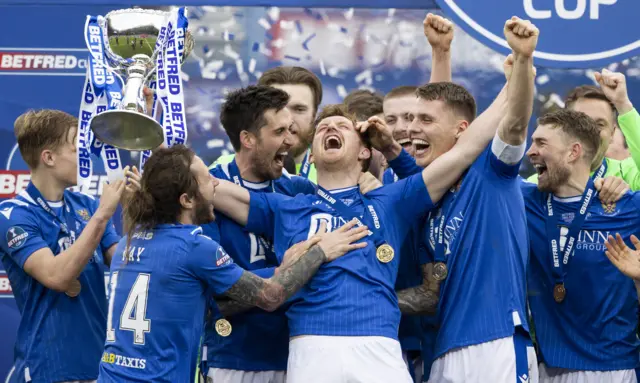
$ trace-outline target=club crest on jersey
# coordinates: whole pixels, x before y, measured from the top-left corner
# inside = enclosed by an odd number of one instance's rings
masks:
[[[7,232],[6,237],[8,248],[12,249],[16,249],[21,247],[25,243],[28,236],[28,233],[18,226],[14,226],[9,228]]]
[[[76,210],[76,214],[84,221],[87,222],[89,221],[91,217],[87,209],[78,209],[80,210]]]
[[[218,247],[218,249],[216,253],[216,265],[219,266],[227,265],[233,262],[230,256],[226,253],[222,247]]]
[[[615,213],[616,209],[616,204],[615,202],[607,204],[606,204],[603,202],[601,202],[602,207],[605,214],[606,215],[611,215]]]

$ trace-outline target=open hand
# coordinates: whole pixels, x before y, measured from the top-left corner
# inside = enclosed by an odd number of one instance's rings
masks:
[[[640,242],[635,235],[631,235],[631,241],[636,249],[634,250],[630,249],[624,242],[622,238],[619,234],[617,234],[615,239],[610,235],[605,243],[606,249],[605,254],[614,265],[625,275],[633,279],[637,282],[640,281]]]

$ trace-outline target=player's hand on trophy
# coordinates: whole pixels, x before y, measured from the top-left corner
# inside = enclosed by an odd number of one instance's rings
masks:
[[[451,45],[454,35],[454,30],[453,23],[444,17],[429,13],[428,13],[423,21],[424,33],[434,51],[447,52],[450,50]]]
[[[103,186],[103,191],[99,201],[99,205],[94,215],[98,215],[104,218],[109,219],[113,216],[125,190],[125,180],[119,180],[109,183],[105,182]]]
[[[595,79],[598,83],[606,96],[614,105],[619,114],[625,114],[633,109],[633,105],[629,98],[627,90],[626,78],[624,74],[603,69],[602,72],[595,72],[594,75]]]
[[[539,33],[539,29],[529,21],[520,19],[515,16],[505,22],[504,33],[508,44],[514,53],[516,58],[521,55],[525,57],[531,57],[537,45]]]
[[[629,186],[622,178],[614,176],[608,176],[610,177],[600,178],[596,180],[594,185],[596,189],[599,193],[599,199],[605,204],[610,204],[614,203],[619,200],[630,190]]]
[[[280,266],[276,269],[276,273],[280,270],[289,266],[294,263],[302,256],[313,246],[320,242],[321,236],[316,235],[306,240],[298,243],[289,248],[285,253],[282,261]],[[322,220],[321,227],[324,223],[325,227],[324,231],[326,231],[326,222]]]
[[[154,93],[153,89],[150,88],[145,86],[143,89],[143,93],[145,100],[147,114],[151,117],[153,117],[153,105]]]
[[[626,245],[620,235],[616,233],[616,237],[609,235],[608,240],[605,244],[606,248],[605,254],[614,265],[625,275],[633,279],[636,283],[640,283],[640,241],[635,235],[631,235],[631,241],[636,249],[634,251]]]
[[[321,220],[320,228],[316,234],[320,239],[317,245],[322,249],[325,255],[325,262],[333,261],[351,251],[363,248],[367,246],[367,242],[354,243],[368,235],[368,228],[365,226],[356,226],[357,222],[354,218],[338,229],[331,232],[326,233],[326,222]]]
[[[127,165],[124,169],[125,183],[125,190],[122,195],[121,200],[121,204],[123,204],[131,198],[135,192],[141,189],[140,181],[141,179],[141,175],[136,166],[131,167]]]
[[[363,172],[360,176],[358,182],[361,194],[365,194],[378,188],[384,185],[379,181],[374,175],[369,172]]]

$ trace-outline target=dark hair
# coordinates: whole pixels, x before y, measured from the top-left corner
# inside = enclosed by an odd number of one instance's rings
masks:
[[[538,125],[548,125],[561,130],[570,137],[578,140],[583,145],[585,159],[591,163],[598,151],[601,142],[600,133],[600,129],[595,121],[586,114],[568,109],[560,109],[546,114],[537,121]]]
[[[35,169],[39,164],[42,151],[47,149],[54,151],[67,142],[69,133],[72,128],[78,126],[78,122],[77,118],[69,114],[58,110],[44,109],[42,110],[29,110],[18,117],[14,123],[14,132],[21,155],[24,160],[30,169]]]
[[[476,103],[472,95],[462,86],[449,82],[438,82],[426,84],[420,87],[416,90],[416,95],[421,98],[427,101],[442,101],[458,115],[464,118],[467,122],[471,123],[476,118]]]
[[[385,95],[384,100],[387,100],[392,98],[408,96],[409,95],[416,95],[416,92],[418,88],[417,86],[399,86],[394,88]]]
[[[571,90],[566,97],[564,101],[565,103],[565,108],[572,109],[576,102],[580,99],[587,99],[600,100],[606,102],[610,107],[612,111],[613,120],[615,124],[617,116],[616,117],[617,112],[614,104],[610,101],[602,90],[602,89],[596,86],[588,85],[582,85],[584,86],[579,86]]]
[[[279,67],[272,68],[264,72],[258,81],[258,85],[269,86],[276,84],[300,84],[308,86],[312,92],[314,100],[313,101],[313,114],[315,115],[321,102],[322,102],[323,94],[322,84],[318,77],[312,72],[305,68],[296,66],[277,66]]]
[[[185,193],[191,197],[196,197],[198,193],[198,181],[190,169],[195,153],[184,145],[176,145],[169,148],[164,148],[156,150],[145,163],[140,183],[141,188],[135,191],[128,201],[126,201],[123,212],[124,220],[124,230],[127,235],[127,249],[134,232],[140,230],[152,230],[156,225],[176,222],[181,212],[180,196]]]
[[[383,113],[383,96],[377,93],[372,92],[368,90],[354,90],[342,101],[347,106],[347,110],[351,113],[355,114],[357,121],[363,121],[371,117]]]
[[[357,123],[356,116],[348,111],[346,105],[342,104],[331,104],[326,106],[325,106],[315,119],[314,123],[314,127],[317,128],[318,124],[324,119],[329,117],[338,116],[344,117],[350,120],[354,127],[355,130]],[[372,150],[371,142],[368,134],[359,134],[364,144],[368,149]],[[371,161],[371,156],[362,162],[362,171],[364,172],[368,171]]]
[[[264,113],[268,110],[272,109],[279,111],[286,107],[289,100],[289,94],[279,89],[267,86],[248,86],[248,87],[235,90],[228,94],[221,108],[220,115],[220,120],[229,138],[231,143],[236,151],[241,151],[240,135],[242,131],[248,131],[258,135],[261,127],[266,123]]]

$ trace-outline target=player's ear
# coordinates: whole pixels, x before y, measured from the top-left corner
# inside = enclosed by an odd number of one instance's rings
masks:
[[[241,146],[247,148],[247,149],[251,149],[255,147],[257,142],[257,137],[252,133],[245,130],[244,130],[240,132],[240,140]]]
[[[188,193],[184,193],[180,196],[179,200],[181,207],[186,210],[190,210],[194,208],[195,200],[194,198],[190,198],[187,194]]]
[[[359,161],[370,159],[372,154],[371,149],[367,148],[368,147],[363,147],[360,151],[359,155],[358,156],[358,160],[361,160]]]
[[[455,136],[456,140],[460,138],[461,135],[465,132],[469,125],[469,122],[464,120],[459,120],[456,128],[456,132]]]
[[[578,142],[574,142],[574,143],[570,145],[569,149],[568,158],[568,162],[572,163],[579,159],[583,154],[583,150],[582,145]]]
[[[45,166],[52,167],[55,165],[54,153],[50,150],[46,149],[41,152],[41,158],[40,156],[41,163],[45,165]]]

